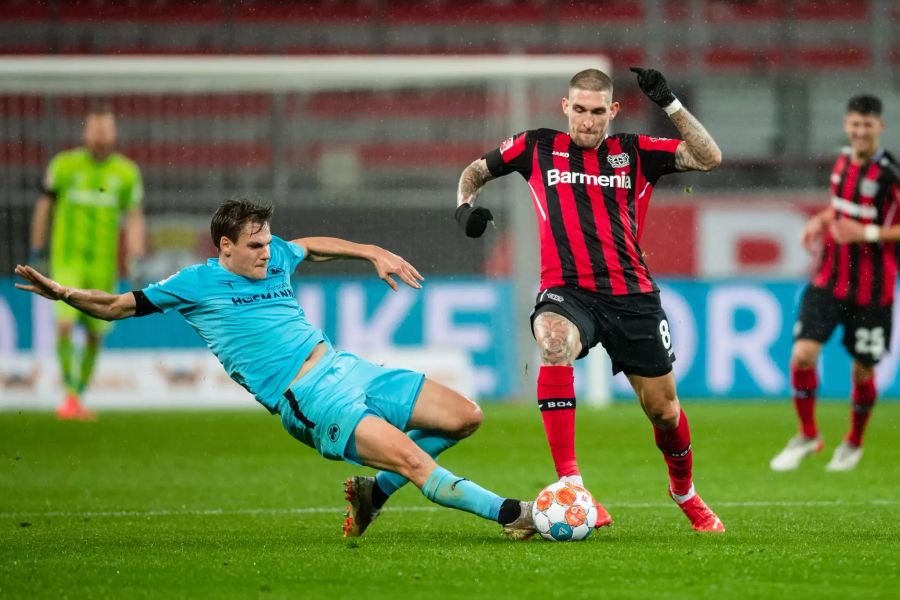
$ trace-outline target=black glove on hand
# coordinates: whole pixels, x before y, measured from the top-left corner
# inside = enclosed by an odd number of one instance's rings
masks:
[[[654,69],[645,69],[637,67],[631,67],[630,70],[637,74],[637,81],[641,91],[655,103],[662,108],[670,105],[677,99],[670,89],[665,79],[661,73]]]
[[[487,226],[488,222],[493,222],[493,215],[489,209],[482,207],[477,207],[473,208],[469,203],[463,203],[455,210],[455,217],[460,226],[464,229],[466,236],[473,238],[477,238],[482,236]]]

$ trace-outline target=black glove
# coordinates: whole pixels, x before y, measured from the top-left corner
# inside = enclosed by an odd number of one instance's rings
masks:
[[[670,105],[677,99],[670,89],[663,75],[658,71],[654,69],[645,69],[637,67],[630,67],[631,71],[637,74],[637,81],[641,91],[655,103],[662,108]]]
[[[487,226],[488,222],[493,222],[493,215],[489,209],[482,207],[477,207],[473,208],[469,203],[463,203],[455,210],[455,217],[460,226],[464,229],[466,236],[473,238],[477,238],[482,236]]]

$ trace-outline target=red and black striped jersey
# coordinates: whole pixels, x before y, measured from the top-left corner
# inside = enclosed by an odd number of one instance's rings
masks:
[[[830,233],[826,231],[821,257],[811,282],[814,286],[830,290],[835,298],[862,306],[886,306],[893,302],[897,271],[896,242],[837,244]],[[855,165],[851,160],[852,151],[847,147],[838,158],[832,170],[830,184],[832,208],[836,219],[849,218],[864,224],[874,224],[889,227],[900,222],[900,171],[895,158],[880,148],[869,162]]]
[[[659,291],[643,259],[639,243],[650,198],[655,185],[661,176],[675,171],[675,152],[680,140],[632,134],[617,134],[606,137],[596,149],[584,149],[575,144],[569,134],[549,129],[524,131],[504,141],[500,147],[485,154],[484,158],[492,175],[501,177],[514,171],[520,173],[529,185],[538,219],[541,249],[541,290],[559,286],[578,287],[592,291],[620,295]]]

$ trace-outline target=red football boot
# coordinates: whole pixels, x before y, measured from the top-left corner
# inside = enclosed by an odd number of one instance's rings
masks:
[[[717,516],[703,501],[696,493],[691,498],[682,503],[675,502],[681,509],[691,522],[694,530],[701,532],[725,532],[725,526]],[[675,500],[670,489],[668,494]]]
[[[83,407],[77,394],[70,392],[67,393],[64,401],[55,411],[57,418],[61,420],[74,420],[91,421],[96,419],[96,413]]]
[[[594,528],[598,529],[602,527],[610,525],[612,522],[611,516],[607,510],[594,498],[594,505],[596,509],[597,513],[597,519]]]

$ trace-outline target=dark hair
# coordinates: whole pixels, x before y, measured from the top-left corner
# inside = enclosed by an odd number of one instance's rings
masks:
[[[569,83],[569,89],[575,88],[588,91],[605,91],[612,95],[613,89],[613,84],[612,80],[608,75],[597,69],[586,69],[579,72],[573,76]]]
[[[95,116],[101,116],[110,115],[115,117],[115,114],[112,105],[108,102],[104,100],[95,100],[90,103],[86,117]]]
[[[882,101],[877,97],[872,95],[864,94],[852,97],[848,102],[847,107],[847,112],[855,112],[864,115],[871,115],[882,116]]]
[[[272,205],[254,202],[245,198],[233,198],[225,201],[218,207],[212,217],[210,226],[212,241],[218,250],[222,235],[234,242],[237,241],[242,230],[247,223],[258,224],[260,228],[271,221],[274,209]]]

